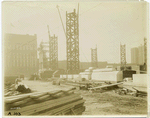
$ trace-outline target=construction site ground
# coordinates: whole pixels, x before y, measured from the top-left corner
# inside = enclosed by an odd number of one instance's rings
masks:
[[[75,92],[80,93],[81,93],[82,98],[86,100],[85,103],[86,109],[83,113],[83,115],[146,115],[147,113],[147,97],[136,97],[129,95],[118,95],[118,94],[113,92],[113,90],[109,91],[106,91],[102,93],[98,92],[93,92],[95,93],[90,92],[87,90],[75,90]],[[40,91],[55,90],[60,89],[65,87],[66,89],[72,87],[64,84],[58,85],[53,85],[52,82],[48,81],[42,81],[38,80],[34,81],[24,80],[23,82],[30,88],[34,91]]]

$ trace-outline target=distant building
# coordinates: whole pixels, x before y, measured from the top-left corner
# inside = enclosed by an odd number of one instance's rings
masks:
[[[143,65],[144,63],[144,46],[142,45],[138,47],[138,63],[139,65]]]
[[[144,46],[142,45],[138,47],[131,48],[131,63],[134,64],[143,65],[144,63]]]
[[[139,53],[138,52],[138,48],[136,46],[135,48],[131,48],[131,63],[136,64],[138,64],[138,60],[139,56],[138,58]]]
[[[35,35],[31,35],[25,34],[27,35],[15,34],[6,34],[5,33],[3,42],[4,46],[3,51],[4,51],[3,55],[4,65],[4,75],[7,76],[14,75],[18,75],[22,74],[26,76],[28,76],[38,71],[37,54],[37,36]]]
[[[49,42],[41,42],[40,45],[39,50],[38,48],[39,54],[39,70],[42,71],[48,69],[49,69]]]

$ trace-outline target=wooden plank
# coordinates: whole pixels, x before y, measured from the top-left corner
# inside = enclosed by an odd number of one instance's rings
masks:
[[[37,101],[42,101],[48,98],[50,98],[50,95],[45,95],[36,99],[33,100]]]
[[[62,92],[55,94],[51,95],[52,98],[55,99],[53,98],[58,98],[65,95],[63,92]]]
[[[123,86],[123,88],[127,89],[134,92],[138,92],[136,90],[131,87],[133,86]]]
[[[27,94],[22,95],[18,95],[14,97],[10,98],[12,97],[6,97],[5,99],[5,103],[10,103],[8,104],[12,103],[23,100],[30,97],[33,98],[37,98],[44,95],[48,93],[49,94],[53,95],[58,93],[63,91],[61,90],[56,90],[58,91],[53,91],[43,92],[39,92]]]
[[[54,95],[59,93],[63,91],[61,90],[58,90],[54,91],[49,91],[48,94],[50,95]]]
[[[69,91],[63,94],[67,95],[72,94],[74,93],[73,89],[72,91]]]
[[[63,112],[72,108],[77,105],[85,102],[86,101],[82,99],[82,100],[77,101],[63,106],[61,107],[59,107],[55,109],[49,111],[41,114],[39,115],[53,115],[58,113],[59,112]]]
[[[31,98],[28,98],[17,102],[14,102],[12,105],[12,107],[16,106],[20,107],[19,106],[28,102],[32,100]]]
[[[31,96],[29,95],[25,95],[27,96],[20,97],[16,98],[18,97],[10,99],[5,99],[5,103],[12,103],[23,100],[24,99],[29,98]]]
[[[62,90],[64,93],[67,92],[77,89],[74,87],[73,88],[65,90]]]
[[[62,115],[64,115],[69,112],[71,112],[71,107],[70,109],[68,108],[66,109],[65,109],[61,111],[54,114],[50,114],[53,115],[58,115],[62,113],[64,114]],[[73,109],[75,109],[83,106],[83,105],[85,101],[85,99],[83,103],[80,103],[74,106]]]
[[[79,84],[75,84],[69,83],[65,83],[63,84],[74,86],[79,86]]]
[[[117,85],[123,84],[123,82],[119,82],[121,83],[118,83],[107,85],[95,87],[89,88],[90,89],[97,89],[100,88],[98,89],[109,87]]]
[[[85,110],[85,106],[81,106],[83,107],[80,107],[76,109],[74,109],[74,113],[77,115],[84,112]]]
[[[30,98],[28,97],[33,96],[38,94],[47,93],[45,92],[33,92],[35,93],[31,93],[19,95],[6,97],[3,99],[5,99],[5,103],[11,103],[22,100],[26,98]]]
[[[66,101],[68,101],[73,98],[77,99],[80,98],[82,98],[77,94],[73,94],[75,95],[72,95],[65,97],[53,100],[46,101],[38,104],[34,104],[29,106],[23,107],[21,109],[17,110],[9,110],[9,112],[18,112],[22,113],[28,111],[32,111],[37,108],[40,108],[42,111],[41,107],[50,108],[56,106],[54,105],[60,103],[58,102],[66,103]]]
[[[81,100],[76,102],[79,102],[75,104],[77,105],[72,105],[73,107],[70,107],[70,110],[67,106],[67,108],[60,111],[56,113],[55,111],[55,114],[49,114],[51,115],[60,114],[61,112],[65,115],[67,113],[71,111],[71,108],[74,109],[79,108],[75,106],[79,106],[82,107],[85,101],[84,99]],[[68,105],[70,105],[69,103]],[[84,102],[81,102],[82,101]],[[72,102],[72,104],[73,104],[73,103]]]
[[[64,101],[62,99],[61,101],[55,100],[55,102],[54,102],[49,105],[48,104],[41,107],[38,107],[37,109],[37,107],[33,109],[31,109],[26,112],[22,112],[23,115],[30,114],[28,115],[33,115],[38,112],[43,112],[44,110],[48,110],[53,108],[56,107],[66,104],[68,104],[70,102],[77,101],[75,100],[79,100],[82,98],[78,96],[76,97],[70,98]]]
[[[77,82],[75,83],[84,84],[101,84],[106,82],[96,82],[92,81],[94,82]]]
[[[82,114],[85,110],[85,106],[82,106],[80,107],[72,110],[75,112],[73,114],[71,110],[68,110],[63,113],[66,115],[72,115],[77,114],[75,115]]]
[[[5,99],[9,99],[16,98],[25,97],[29,95],[39,94],[40,93],[44,93],[42,92],[34,92],[32,93],[22,94],[13,96],[5,97]]]
[[[137,90],[137,91],[142,93],[147,94],[147,88],[139,87],[131,87],[136,90]]]
[[[48,92],[43,92],[41,93],[30,95],[30,98],[35,99],[36,99],[44,95],[48,94]]]

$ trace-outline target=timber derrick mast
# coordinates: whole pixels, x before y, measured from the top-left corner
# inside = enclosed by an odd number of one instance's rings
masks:
[[[57,38],[54,34],[54,36],[50,36],[49,28],[48,26],[49,40],[49,65],[51,69],[55,71],[56,70],[58,69],[58,36]]]
[[[123,45],[120,44],[120,54],[121,64],[121,68],[122,66],[125,70],[126,66],[126,45],[125,44]]]
[[[91,66],[94,67],[98,67],[98,63],[97,54],[97,46],[95,49],[91,49]]]
[[[74,11],[70,13],[67,13],[66,11],[66,35],[67,51],[67,70],[69,75],[69,73],[71,74],[75,74],[79,73],[79,68],[80,70],[79,65],[79,22],[78,15],[75,10],[74,8]]]

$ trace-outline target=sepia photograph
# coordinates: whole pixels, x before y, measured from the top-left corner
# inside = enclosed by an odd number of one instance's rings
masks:
[[[84,1],[67,1],[63,0],[53,1],[44,1],[4,1],[1,3],[2,9],[1,13],[2,15],[2,76],[3,92],[2,96],[3,100],[3,116],[35,116],[39,117],[46,116],[116,116],[143,116],[147,117],[148,113],[148,45],[149,39],[148,14],[149,2],[136,0],[104,1],[99,0],[95,1],[90,0]]]

